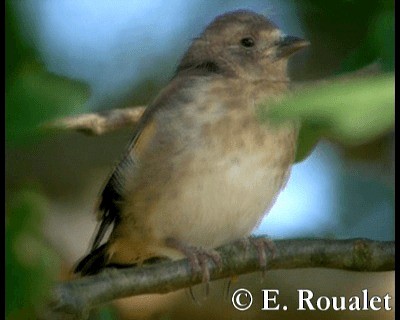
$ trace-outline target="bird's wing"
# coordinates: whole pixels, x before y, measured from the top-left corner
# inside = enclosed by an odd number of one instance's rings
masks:
[[[161,108],[173,107],[174,103],[170,103],[175,99],[179,101],[181,99],[185,100],[189,97],[179,97],[186,90],[180,90],[191,86],[195,82],[202,77],[212,76],[225,73],[216,62],[208,61],[198,61],[178,68],[174,77],[166,88],[160,94],[151,105],[147,107],[136,128],[132,139],[122,159],[115,168],[103,190],[100,199],[99,209],[101,222],[93,243],[91,250],[98,248],[106,232],[111,225],[118,223],[121,217],[120,212],[119,205],[123,200],[125,176],[128,171],[131,176],[137,169],[137,157],[151,140],[155,133],[154,123],[152,120],[154,113]]]
[[[138,159],[143,151],[155,135],[156,130],[153,116],[158,109],[173,107],[172,100],[179,99],[179,95],[183,90],[180,89],[190,86],[192,81],[186,77],[179,77],[173,79],[169,84],[149,107],[147,107],[138,124],[134,132],[133,137],[127,148],[125,153],[110,176],[100,196],[99,210],[101,222],[91,248],[92,251],[99,247],[101,242],[110,226],[119,222],[121,218],[119,205],[124,199],[124,195],[126,176],[132,177],[135,173],[138,167]]]
[[[137,169],[137,162],[136,155],[140,152],[141,146],[152,138],[149,136],[153,134],[150,123],[151,116],[159,104],[155,104],[148,107],[142,116],[134,132],[133,137],[128,146],[125,153],[122,158],[118,163],[109,178],[100,196],[99,209],[101,223],[100,224],[92,245],[90,250],[92,251],[98,248],[107,231],[112,224],[117,224],[120,219],[120,210],[119,205],[124,199],[125,181],[126,174],[134,174]]]

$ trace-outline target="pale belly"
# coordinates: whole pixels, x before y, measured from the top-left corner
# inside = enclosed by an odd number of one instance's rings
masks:
[[[206,161],[199,160],[191,164],[192,173],[182,179],[178,190],[173,190],[174,194],[167,194],[158,202],[157,209],[151,214],[149,223],[154,226],[153,233],[157,239],[175,238],[187,244],[209,248],[214,248],[249,235],[260,221],[264,214],[273,204],[279,192],[286,180],[290,169],[288,165],[282,165],[278,158],[266,155],[265,149],[259,148],[256,153],[253,149],[250,154],[244,150],[229,153],[217,159],[211,158]],[[268,151],[273,151],[273,144]],[[170,201],[173,196],[175,201]]]
[[[162,122],[170,124],[161,126],[163,130],[158,131],[149,127],[148,131],[142,133],[143,139],[137,143],[135,154],[144,166],[139,169],[131,170],[136,174],[128,179],[128,184],[125,188],[125,199],[121,212],[123,222],[113,232],[110,243],[110,252],[113,262],[119,263],[141,261],[154,256],[166,256],[173,259],[182,257],[181,253],[167,246],[166,239],[173,238],[188,246],[214,248],[249,235],[272,205],[286,181],[294,158],[297,130],[294,124],[283,125],[278,128],[259,123],[255,114],[255,104],[263,98],[255,95],[251,90],[245,94],[240,86],[227,85],[224,80],[223,86],[211,92],[205,91],[191,104],[185,104],[184,108],[172,108],[159,113],[153,123]],[[225,88],[232,101],[226,101],[222,106],[218,97]],[[139,146],[147,146],[146,135],[153,145],[147,152]],[[270,85],[259,84],[266,88]],[[234,104],[241,108],[233,108]],[[129,176],[129,170],[125,174]]]

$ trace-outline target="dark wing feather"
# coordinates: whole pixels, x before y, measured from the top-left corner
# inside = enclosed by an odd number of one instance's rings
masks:
[[[91,248],[92,251],[98,248],[107,231],[111,225],[119,223],[120,219],[120,210],[119,205],[123,200],[124,196],[125,174],[124,176],[125,170],[135,170],[136,164],[131,154],[132,149],[136,143],[147,122],[150,117],[152,108],[148,107],[142,116],[139,123],[136,128],[132,139],[128,146],[127,150],[122,159],[115,168],[101,194],[99,207],[99,211],[102,212],[101,222]]]
[[[119,223],[120,217],[120,210],[118,204],[123,200],[122,190],[119,186],[121,182],[119,182],[117,177],[119,176],[118,172],[120,171],[119,164],[114,171],[107,183],[101,194],[101,199],[99,209],[103,213],[101,217],[101,222],[91,248],[91,252],[92,251],[99,247],[100,244],[109,227],[113,224]]]
[[[171,99],[179,101],[180,99],[184,100],[188,98],[183,94],[181,95],[177,92],[184,92],[184,90],[178,91],[185,87],[190,87],[198,74],[211,76],[221,72],[220,67],[213,61],[206,60],[199,63],[187,65],[177,69],[177,73],[171,82],[163,91],[150,107],[146,109],[140,120],[135,130],[134,135],[122,159],[116,167],[103,190],[100,202],[99,209],[102,213],[101,220],[102,220],[92,245],[91,250],[98,248],[105,234],[110,226],[119,222],[121,218],[119,204],[123,201],[126,170],[135,170],[136,165],[132,150],[134,149],[139,141],[139,138],[151,119],[155,112],[161,108],[168,106],[173,107],[174,103],[171,103]],[[175,77],[179,72],[185,72],[179,77]]]
[[[85,275],[90,275],[98,273],[107,263],[108,257],[107,252],[107,248],[106,244],[104,244],[93,250],[87,255],[79,261],[74,269],[74,273],[79,273],[84,276]]]
[[[100,216],[101,221],[92,245],[90,253],[80,260],[74,272],[79,272],[83,274],[92,274],[96,273],[103,268],[109,265],[107,249],[108,243],[101,244],[104,237],[107,231],[111,226],[115,227],[122,220],[120,204],[123,203],[125,194],[125,177],[129,176],[130,180],[138,167],[136,156],[139,156],[141,148],[141,143],[145,145],[147,143],[140,140],[140,137],[148,135],[152,133],[152,118],[155,113],[162,108],[172,108],[179,103],[183,103],[191,99],[187,92],[186,88],[192,87],[197,80],[206,76],[210,76],[218,74],[221,70],[218,65],[209,60],[196,64],[187,65],[179,69],[170,83],[161,93],[151,106],[147,107],[138,124],[134,131],[132,140],[131,140],[121,161],[119,162],[110,176],[101,194],[99,206]],[[143,141],[147,141],[146,136]]]

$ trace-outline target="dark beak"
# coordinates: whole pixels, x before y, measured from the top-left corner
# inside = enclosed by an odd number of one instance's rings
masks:
[[[281,58],[288,57],[296,52],[301,49],[306,47],[310,45],[310,42],[306,40],[293,36],[284,36],[278,44],[277,55],[278,58]]]

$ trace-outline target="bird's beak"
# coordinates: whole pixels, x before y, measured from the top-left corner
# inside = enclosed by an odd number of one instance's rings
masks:
[[[288,57],[296,52],[301,49],[306,47],[310,45],[310,42],[301,38],[300,38],[293,36],[283,36],[278,44],[277,54],[277,58],[281,58]]]

